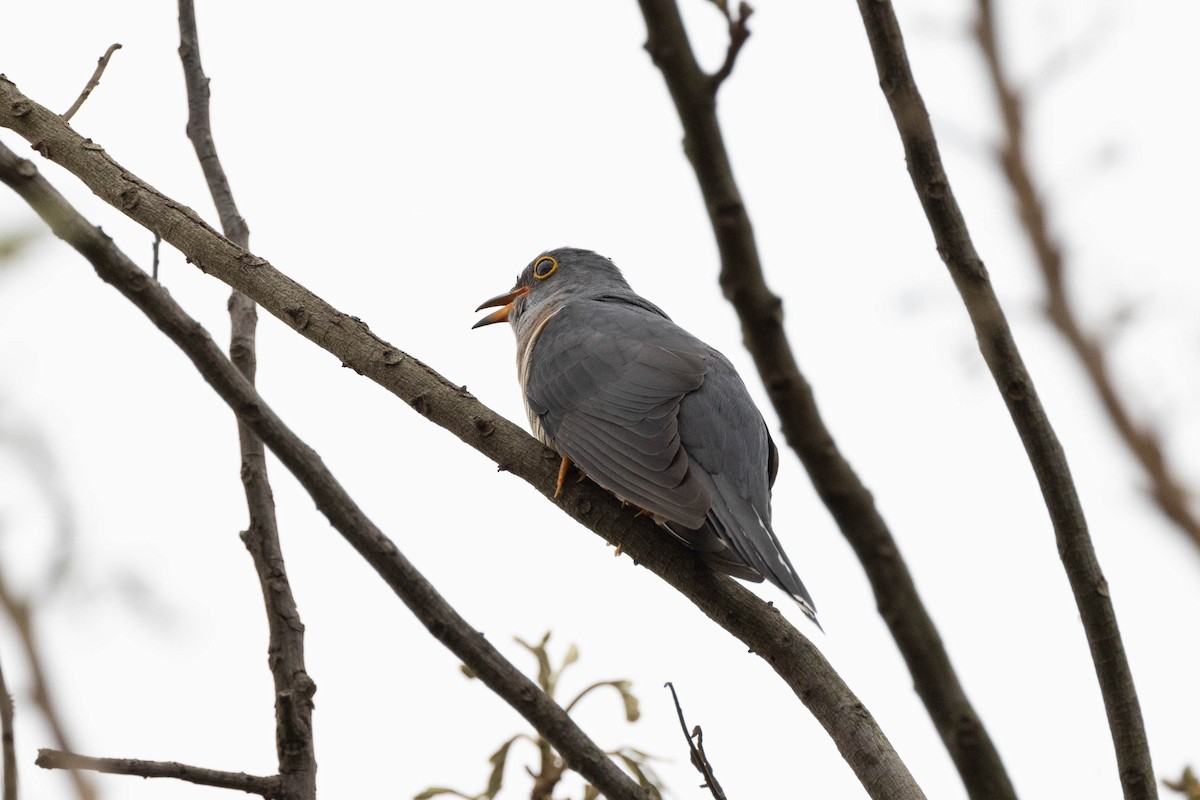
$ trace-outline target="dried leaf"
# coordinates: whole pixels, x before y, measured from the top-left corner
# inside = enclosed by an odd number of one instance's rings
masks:
[[[538,645],[531,645],[518,637],[514,637],[516,641],[532,653],[538,661],[538,668],[537,683],[548,695],[553,696],[552,673],[546,648],[551,632],[547,632]]]
[[[559,675],[568,666],[577,662],[579,659],[580,654],[577,646],[573,642],[569,647],[567,652],[559,669]]]
[[[493,800],[500,790],[502,785],[504,771],[509,750],[511,746],[519,736],[514,736],[502,744],[500,748],[489,758],[489,762],[494,766],[489,778],[487,788],[481,797],[487,800]]]
[[[1185,768],[1182,776],[1178,781],[1164,780],[1163,782],[1166,787],[1185,796],[1185,800],[1195,800],[1200,797],[1200,782],[1190,766]]]
[[[571,644],[558,669],[554,671],[549,680],[549,688],[548,692],[552,697],[557,689],[560,678],[567,668],[579,660],[579,650],[575,644]]]
[[[662,785],[656,774],[641,760],[633,756],[626,751],[617,751],[616,755],[633,775],[641,788],[647,789],[654,800],[662,800]]]
[[[660,759],[657,757],[635,748],[629,747],[622,747],[621,751],[634,757],[643,763]]]
[[[638,700],[631,690],[632,686],[631,682],[627,680],[618,680],[611,684],[620,692],[624,705],[626,718],[630,723],[635,722],[639,719],[640,715]]]
[[[434,797],[441,795],[449,795],[467,800],[475,800],[461,793],[456,790],[444,787],[431,787],[414,796],[413,800],[429,800]]]
[[[631,692],[632,684],[629,680],[600,681],[589,686],[580,692],[566,707],[568,714],[585,697],[593,691],[600,688],[610,686],[616,689],[621,695],[625,710],[626,719],[630,722],[636,722],[640,716],[638,700]]]

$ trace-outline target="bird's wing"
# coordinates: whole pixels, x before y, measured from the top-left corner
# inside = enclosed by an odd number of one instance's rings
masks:
[[[770,491],[778,466],[778,455],[762,417],[733,366],[718,352],[710,351],[705,383],[683,399],[680,417],[680,440],[696,467],[697,474],[714,499],[708,518],[709,523],[741,561],[797,599],[808,614],[815,619],[813,602],[771,527]]]
[[[568,303],[546,324],[533,347],[525,390],[528,405],[554,447],[605,489],[659,518],[696,530],[702,527],[712,502],[708,489],[695,476],[680,439],[678,417],[681,399],[704,384],[709,348],[666,318],[644,307],[615,302],[581,300]],[[704,549],[721,546],[717,541],[689,543]]]

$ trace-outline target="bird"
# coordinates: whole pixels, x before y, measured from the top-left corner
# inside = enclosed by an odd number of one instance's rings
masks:
[[[565,247],[542,252],[521,271],[512,290],[483,302],[476,310],[497,309],[474,324],[473,328],[509,321],[516,336],[518,377],[532,434],[562,457],[555,494],[558,498],[571,465],[623,502],[634,506],[698,553],[711,568],[751,582],[769,581],[792,597],[817,627],[816,607],[771,525],[771,493],[780,460],[767,425],[734,367],[725,356],[673,322],[663,310],[634,291],[613,261],[590,250]]]

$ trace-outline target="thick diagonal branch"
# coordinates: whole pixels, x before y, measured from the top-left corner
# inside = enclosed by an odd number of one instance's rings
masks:
[[[275,688],[276,745],[282,797],[286,800],[313,800],[316,796],[316,761],[312,727],[314,683],[306,671],[304,652],[304,628],[289,582],[279,535],[273,495],[268,477],[264,443],[241,419],[237,420],[241,461],[240,473],[249,512],[249,526],[241,535],[258,573],[268,619],[269,632],[268,661]],[[246,249],[250,232],[236,205],[213,140],[209,110],[209,82],[202,69],[194,4],[191,0],[179,0],[180,55],[187,89],[189,114],[187,128],[227,238]],[[231,319],[230,359],[250,384],[254,384],[256,369],[256,304],[242,293],[234,289],[227,303]]]
[[[433,635],[466,664],[488,686],[517,710],[572,763],[572,767],[614,799],[644,800],[644,792],[597,747],[558,705],[501,655],[474,627],[467,623],[367,517],[314,452],[276,416],[238,369],[227,359],[205,329],[191,317],[98,229],[90,225],[33,167],[0,144],[0,178],[30,204],[56,233],[89,261],[102,279],[111,284],[136,306],[191,359],[196,368],[234,412],[262,438],[307,491],[333,525],[385,581]]]
[[[684,149],[692,165],[707,206],[721,259],[720,284],[741,320],[743,336],[781,422],[786,439],[803,464],[818,493],[856,553],[872,585],[878,608],[907,664],[916,689],[937,728],[972,799],[1016,798],[1014,791],[995,746],[964,691],[935,626],[920,597],[900,550],[870,493],[839,450],[818,409],[812,390],[800,369],[784,330],[782,303],[765,282],[751,223],[737,186],[720,127],[708,79],[697,63],[674,0],[639,0],[648,30],[647,50],[663,74],[684,129]]]
[[[975,30],[999,109],[1005,135],[998,156],[1013,194],[1019,217],[1041,272],[1045,290],[1045,313],[1075,353],[1113,426],[1144,472],[1152,499],[1162,513],[1200,548],[1200,520],[1191,501],[1191,495],[1176,466],[1172,464],[1152,426],[1136,418],[1114,380],[1109,360],[1098,335],[1085,329],[1070,298],[1065,273],[1066,260],[1063,247],[1050,228],[1047,210],[1029,165],[1025,133],[1023,100],[1006,73],[1001,56],[992,0],[977,0],[979,14]]]
[[[929,117],[911,70],[897,18],[890,0],[858,0],[882,89],[893,114],[902,141],[911,178],[930,225],[939,252],[966,306],[983,356],[1013,420],[1037,478],[1055,531],[1058,549],[1080,613],[1106,708],[1124,793],[1127,800],[1158,797],[1142,716],[1107,584],[1098,563],[1083,512],[1064,453],[1026,369],[982,260],[978,255],[948,181]]]
[[[448,430],[553,501],[559,459],[555,453],[424,364],[372,334],[361,320],[341,313],[261,259],[233,245],[206,225],[193,210],[164,196],[118,164],[98,146],[82,138],[43,107],[20,94],[12,83],[0,76],[0,125],[20,133],[82,180],[93,191],[185,253],[192,262],[250,296],[258,304],[352,368],[400,397],[426,418]],[[773,608],[736,583],[707,569],[698,558],[648,520],[638,518],[600,488],[586,482],[569,489],[556,505],[674,586],[706,614],[770,664],[821,723],[873,798],[900,800],[924,796],[873,718],[814,646]],[[215,367],[200,370],[311,492],[322,510],[439,639],[481,676],[506,674],[506,668],[492,662],[500,656],[472,631],[452,626],[431,611],[455,614],[385,539],[340,492],[332,493],[318,458],[305,447],[294,453],[288,439],[273,429],[260,401],[240,376],[217,385]],[[547,708],[528,706],[537,698],[506,693],[492,686],[561,750],[573,768],[613,797],[592,775],[594,764],[577,762],[546,730],[562,721]],[[135,280],[130,296],[140,308],[142,294],[156,295],[147,281]],[[27,161],[22,173],[37,173]],[[17,192],[29,191],[16,181]]]

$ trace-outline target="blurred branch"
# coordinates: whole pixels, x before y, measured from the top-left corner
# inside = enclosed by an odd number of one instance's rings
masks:
[[[727,800],[725,793],[717,781],[711,764],[703,748],[702,731],[698,725],[689,732],[682,707],[673,683],[667,682],[664,686],[670,690],[677,712],[678,719],[689,746],[691,763],[703,775],[705,782],[700,788],[708,788],[714,800]]]
[[[34,705],[38,708],[51,732],[51,736],[60,749],[71,750],[70,743],[63,719],[50,688],[40,646],[34,630],[32,612],[28,600],[18,597],[8,582],[8,576],[0,569],[0,609],[12,621],[29,667]],[[89,779],[73,768],[69,773],[77,796],[82,800],[95,800],[96,792]],[[0,154],[7,149],[0,145]]]
[[[4,266],[6,262],[14,259],[36,241],[44,229],[27,225],[11,228],[0,233],[0,266]]]
[[[976,251],[948,181],[927,112],[912,73],[891,0],[858,0],[882,89],[893,114],[905,152],[908,169],[942,257],[966,306],[981,350],[1021,438],[1042,492],[1055,532],[1059,552],[1081,616],[1108,715],[1123,790],[1127,800],[1158,797],[1141,711],[1106,581],[1100,569],[1065,456],[1023,362],[984,265]]]
[[[1149,493],[1162,513],[1200,548],[1200,519],[1191,503],[1191,495],[1167,456],[1153,426],[1135,418],[1113,379],[1110,363],[1100,336],[1086,330],[1080,321],[1067,289],[1066,262],[1062,245],[1050,230],[1046,205],[1034,179],[1028,158],[1023,97],[1014,87],[1003,66],[992,0],[977,0],[978,14],[975,31],[1002,119],[1005,139],[997,155],[1014,196],[1018,214],[1040,270],[1045,289],[1045,313],[1078,358],[1105,411],[1121,439],[1142,469],[1149,486]]]
[[[0,448],[10,452],[19,461],[22,471],[33,483],[50,520],[53,536],[49,559],[45,568],[29,582],[30,587],[22,602],[29,609],[39,607],[48,601],[63,588],[67,578],[75,568],[78,533],[75,507],[69,490],[64,481],[62,470],[55,460],[53,450],[43,431],[35,426],[9,420],[0,413]],[[31,500],[35,494],[25,494],[25,500]]]
[[[147,778],[172,778],[195,784],[235,790],[259,795],[265,798],[282,798],[279,776],[266,777],[208,769],[174,762],[149,761],[136,759],[98,758],[50,749],[39,749],[35,763],[38,767],[50,770],[59,769],[82,770]]]
[[[0,663],[0,750],[2,750],[2,765],[3,779],[2,800],[18,800],[18,779],[15,749],[14,722],[14,704],[4,676],[2,661]]]
[[[73,104],[62,116],[64,121],[69,121],[81,107],[99,83],[102,75],[115,51],[122,48],[121,44],[113,43],[99,59],[96,67],[91,77]]]
[[[597,485],[579,484],[556,501],[553,497],[560,460],[555,453],[430,368],[371,333],[363,321],[340,312],[264,260],[233,245],[210,228],[191,208],[168,198],[111,159],[98,144],[84,140],[48,110],[19,93],[11,82],[0,76],[0,125],[20,134],[139,224],[159,233],[193,263],[240,290],[293,329],[408,403],[421,415],[444,428],[531,485],[561,509],[670,583],[706,614],[770,664],[829,733],[872,797],[899,800],[924,796],[871,715],[815,647],[774,608],[743,587],[705,567],[698,556],[646,519],[640,519]],[[121,253],[119,262],[133,268],[114,275],[115,285],[181,345],[226,402],[231,403],[305,486],[338,529],[437,637],[564,752],[580,752],[582,735],[557,706],[547,705],[543,694],[524,688],[528,682],[451,609],[342,491],[309,448],[295,440],[238,374],[228,375],[223,355],[209,352],[210,341],[196,334],[196,326]],[[47,186],[33,165],[7,153],[2,178],[40,212],[56,233],[99,262],[119,258],[111,244],[76,214],[69,225],[59,218],[61,197],[45,198]],[[570,763],[614,800],[622,796],[608,791],[590,772],[612,764],[592,757]]]
[[[112,240],[85,220],[38,172],[35,167],[0,144],[0,178],[30,204],[56,233],[84,256],[101,276],[148,316],[183,351],[219,395],[265,442],[300,482],[334,526],[385,581],[429,631],[560,750],[583,776],[602,789],[611,800],[644,800],[644,794],[562,710],[498,652],[477,629],[466,622],[366,516],[313,451],[282,422],[214,342],[208,332],[113,244]],[[218,236],[205,226],[207,234]]]
[[[1015,800],[1015,792],[990,736],[966,695],[935,626],[920,597],[898,545],[874,503],[873,497],[836,445],[816,403],[813,391],[800,369],[784,330],[782,301],[766,284],[751,223],[737,186],[706,77],[696,61],[675,0],[639,0],[648,31],[647,50],[663,75],[684,129],[684,149],[693,168],[708,209],[721,260],[720,286],[740,318],[744,340],[780,419],[786,439],[803,464],[815,488],[861,562],[874,591],[877,605],[908,667],[915,686],[953,760],[971,798],[975,800]]]
[[[317,687],[306,671],[304,652],[304,629],[287,575],[262,440],[241,419],[237,420],[241,461],[240,474],[249,513],[249,526],[241,535],[257,571],[269,623],[268,663],[274,681],[277,755],[281,797],[287,800],[315,800],[317,764],[312,730],[313,697]],[[193,0],[179,0],[180,55],[186,82],[189,114],[186,130],[195,150],[227,238],[242,248],[248,248],[249,228],[237,208],[213,140],[209,110],[209,81],[203,72]],[[231,319],[230,359],[250,385],[254,385],[256,369],[256,305],[242,293],[233,289],[227,305]]]

